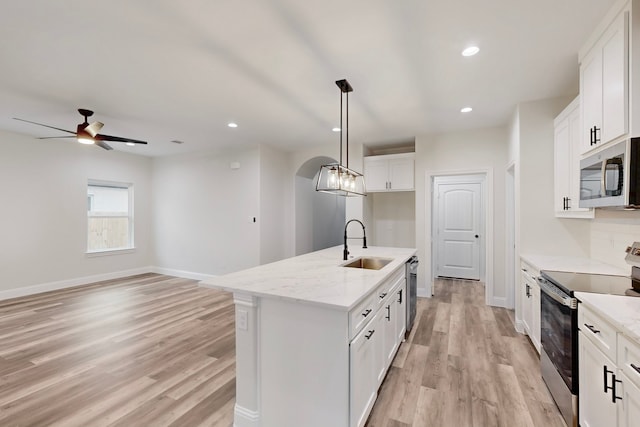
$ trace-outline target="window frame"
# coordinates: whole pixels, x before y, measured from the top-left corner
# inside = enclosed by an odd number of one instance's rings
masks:
[[[89,215],[89,198],[93,198],[87,194],[85,195],[87,202],[86,208],[87,208],[86,224],[85,228],[86,236],[86,250],[85,254],[90,257],[95,256],[110,255],[114,254],[131,253],[135,252],[134,228],[134,187],[133,183],[127,182],[110,181],[89,179],[86,188],[87,192],[90,187],[102,187],[122,189],[126,189],[128,193],[127,208],[127,215]],[[127,247],[103,249],[89,249],[89,218],[128,218],[128,242]]]

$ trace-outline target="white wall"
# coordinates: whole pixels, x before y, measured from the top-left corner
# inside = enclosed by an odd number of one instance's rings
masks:
[[[589,256],[589,220],[555,218],[554,209],[554,133],[553,120],[573,98],[556,98],[547,100],[524,103],[519,105],[519,150],[520,236],[520,253],[528,253],[554,255]]]
[[[260,215],[260,149],[253,148],[243,150],[200,153],[183,156],[155,159],[153,164],[154,206],[154,234],[156,238],[156,264],[169,272],[176,271],[194,273],[194,278],[198,275],[218,275],[254,266],[260,263],[260,240],[262,219]],[[240,166],[237,170],[230,167],[233,162],[238,162]]]
[[[411,248],[416,247],[416,222],[415,199],[415,192],[409,192],[371,193],[367,196],[372,208],[371,211],[371,219],[367,231],[371,230],[370,233],[369,244],[377,246],[406,247]]]
[[[416,138],[416,191],[415,195],[416,213],[416,241],[420,260],[419,283],[419,291],[423,294],[428,292],[432,275],[431,268],[431,185],[427,177],[431,175],[487,171],[492,175],[493,185],[489,188],[493,193],[493,219],[495,226],[493,230],[493,264],[488,271],[493,270],[493,283],[487,285],[493,289],[493,293],[487,297],[492,304],[506,304],[507,292],[504,280],[504,247],[505,243],[504,230],[500,225],[504,224],[505,200],[504,172],[506,167],[509,135],[506,128],[490,128],[438,135],[421,136]]]
[[[0,297],[16,296],[33,292],[32,286],[40,286],[40,290],[61,287],[64,281],[73,280],[75,284],[86,283],[104,276],[148,267],[153,264],[153,245],[151,233],[152,211],[151,159],[144,157],[77,144],[70,140],[39,140],[26,136],[0,131],[0,175],[2,202],[0,217],[2,228],[0,244]],[[105,256],[87,256],[87,187],[89,179],[134,183],[134,227],[136,248],[134,252]]]
[[[260,187],[259,191],[260,197],[260,264],[265,264],[285,258],[285,227],[292,223],[285,223],[286,198],[284,193],[288,191],[287,166],[289,162],[288,154],[276,149],[263,145],[260,148],[260,175],[259,179]]]

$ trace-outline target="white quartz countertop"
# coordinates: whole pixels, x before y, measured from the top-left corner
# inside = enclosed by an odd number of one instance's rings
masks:
[[[622,276],[630,276],[630,271],[592,259],[584,257],[556,256],[530,254],[521,254],[521,259],[528,263],[539,270],[559,271],[596,274]]]
[[[610,322],[631,339],[640,342],[640,297],[623,296],[617,295],[586,293],[582,292],[576,292],[575,296],[583,304],[599,314]]]
[[[200,282],[201,286],[254,296],[293,300],[303,303],[326,306],[342,310],[350,310],[386,279],[416,253],[416,249],[410,248],[372,247],[366,249],[353,245],[349,246],[350,260],[362,256],[388,258],[394,259],[380,270],[372,270],[342,267],[341,265],[348,262],[343,260],[342,246],[338,246],[225,275],[211,278]]]

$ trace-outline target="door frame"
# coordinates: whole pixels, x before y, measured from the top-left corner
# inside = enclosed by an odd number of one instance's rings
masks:
[[[511,162],[507,167],[505,171],[505,222],[506,226],[505,235],[505,272],[506,308],[512,309],[515,308],[515,290],[518,277],[516,274],[519,270],[516,254],[516,197],[515,188],[516,190],[515,179],[516,167],[515,162]]]
[[[429,269],[427,273],[426,290],[428,295],[433,295],[433,285],[435,278],[435,265],[437,253],[436,241],[433,237],[435,227],[437,223],[437,212],[434,212],[435,202],[434,204],[435,190],[434,183],[436,177],[475,176],[483,177],[481,204],[484,217],[483,244],[480,251],[485,255],[481,259],[481,279],[485,284],[485,302],[489,305],[502,305],[493,301],[494,275],[493,267],[494,263],[494,188],[493,169],[474,169],[443,171],[425,171],[425,182],[430,184],[426,187],[425,204],[425,235],[426,248],[429,252],[427,257],[430,258]]]

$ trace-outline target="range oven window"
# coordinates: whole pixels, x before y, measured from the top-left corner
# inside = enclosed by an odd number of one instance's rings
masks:
[[[575,311],[553,299],[543,291],[541,293],[541,343],[543,348],[558,371],[569,389],[573,392],[577,392],[577,376],[575,376],[573,358],[574,344],[573,340],[572,327],[575,322]]]

